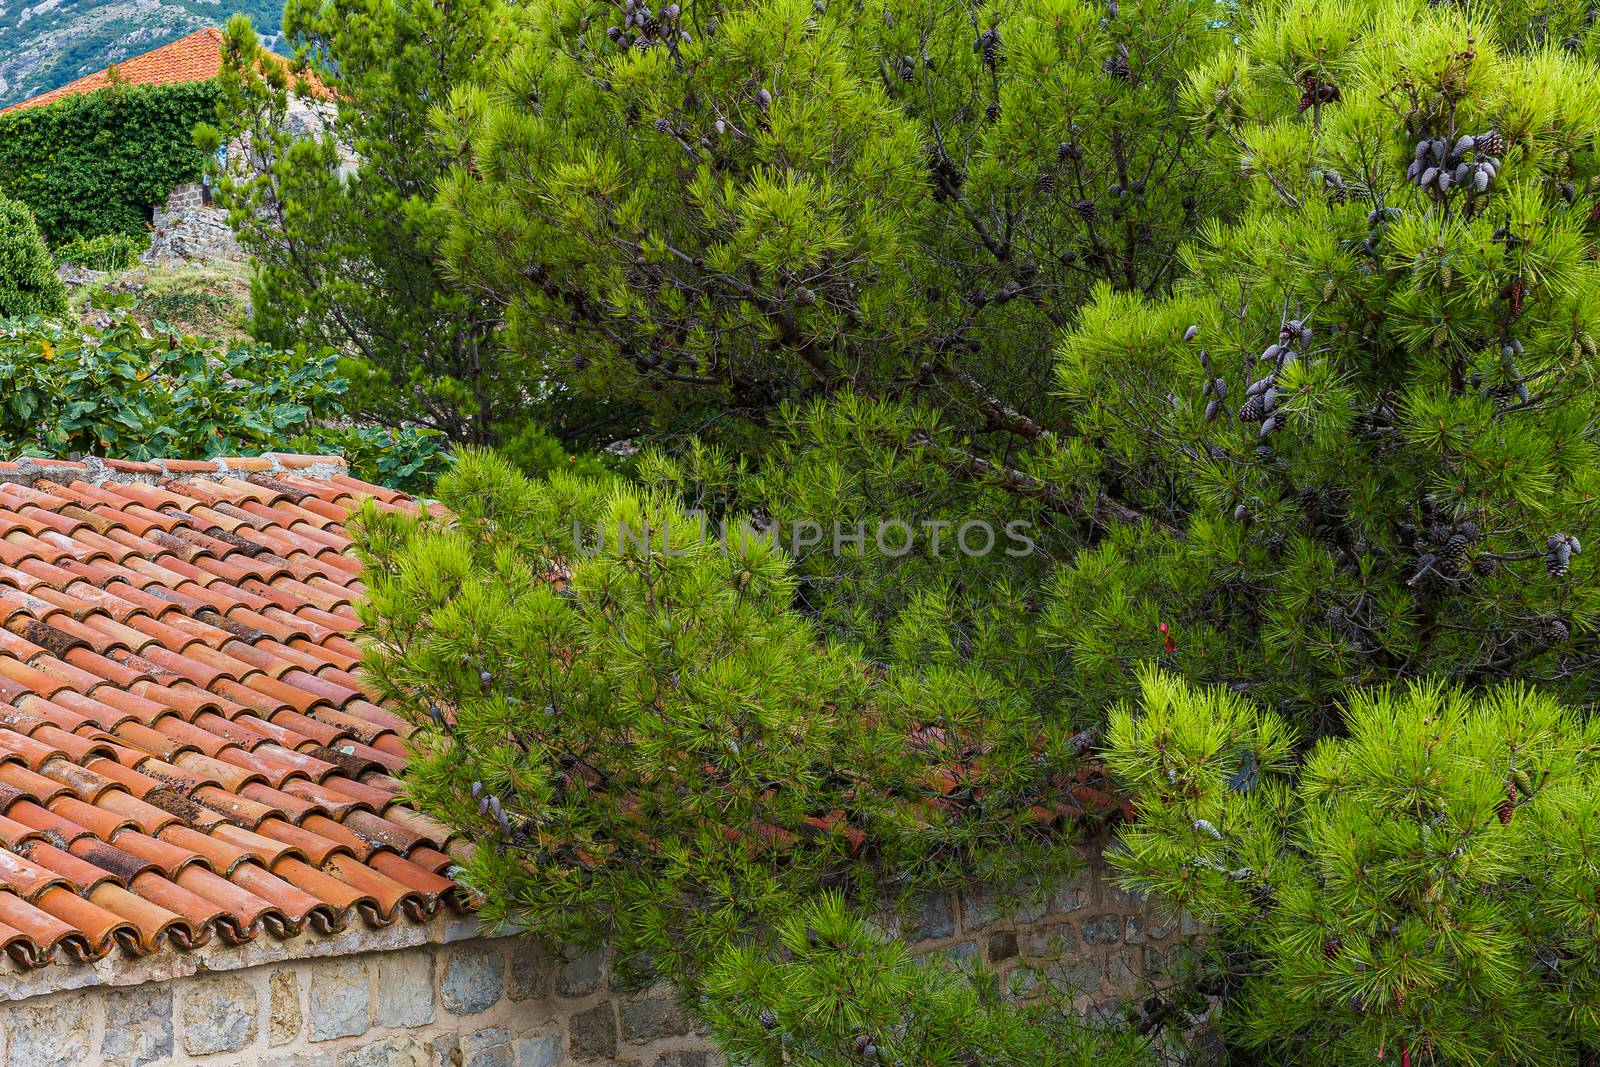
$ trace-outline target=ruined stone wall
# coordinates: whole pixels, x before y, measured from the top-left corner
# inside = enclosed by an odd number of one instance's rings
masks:
[[[608,1064],[648,1067],[720,1067],[721,1062],[666,989],[617,989],[601,952],[566,959],[548,954],[529,937],[480,937],[469,920],[453,919],[279,942],[264,937],[251,945],[164,953],[143,961],[109,958],[93,965],[0,973],[0,1030],[6,1067],[80,1067],[84,1065],[206,1064],[275,1067],[569,1067]],[[888,922],[919,949],[962,959],[981,957],[1002,974],[1025,984],[1037,974],[1079,990],[1078,1008],[1093,1011],[1138,994],[1141,974],[1164,958],[1180,931],[1154,919],[1143,901],[1115,890],[1097,863],[1060,885],[1015,895],[987,890],[929,896]]]
[[[151,246],[140,258],[146,263],[167,266],[195,263],[240,261],[247,258],[228,224],[227,212],[206,204],[201,184],[191,183],[175,187],[164,206],[153,211]]]

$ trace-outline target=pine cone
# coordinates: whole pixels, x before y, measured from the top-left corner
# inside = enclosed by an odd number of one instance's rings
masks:
[[[1552,647],[1565,644],[1570,636],[1570,629],[1565,621],[1559,618],[1552,617],[1546,619],[1541,626],[1538,635],[1539,642],[1548,647]]]
[[[1129,50],[1127,44],[1120,44],[1112,56],[1108,57],[1104,64],[1104,69],[1107,74],[1122,81],[1131,83],[1134,79],[1128,60]]]
[[[1469,539],[1458,532],[1446,540],[1439,553],[1439,570],[1447,576],[1455,576],[1461,573],[1470,545]]]
[[[1475,151],[1479,158],[1486,156],[1503,156],[1506,146],[1503,136],[1497,131],[1492,129],[1484,133],[1477,135],[1473,138]]]
[[[992,27],[979,36],[974,46],[976,51],[980,52],[983,62],[992,69],[997,63],[999,58],[1000,36],[997,28]]]
[[[1039,175],[1037,182],[1040,190],[1048,194],[1055,192],[1057,183],[1056,175],[1052,171],[1047,171]]]
[[[1547,549],[1545,560],[1547,571],[1552,577],[1559,578],[1563,577],[1569,572],[1571,555],[1581,551],[1581,546],[1575,537],[1565,534],[1554,534],[1547,539]]]
[[[1085,200],[1079,200],[1073,204],[1073,208],[1080,217],[1086,222],[1093,221],[1096,216],[1096,210],[1094,205],[1091,201]]]
[[[1486,577],[1492,575],[1497,568],[1497,562],[1492,556],[1480,555],[1473,560],[1473,572],[1480,577]]]
[[[1266,415],[1265,406],[1262,396],[1258,394],[1249,398],[1238,412],[1239,420],[1246,422],[1260,422]]]

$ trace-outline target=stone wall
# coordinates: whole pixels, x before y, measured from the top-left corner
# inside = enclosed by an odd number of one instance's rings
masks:
[[[565,959],[549,955],[528,937],[479,937],[469,922],[458,919],[342,935],[159,955],[143,961],[108,959],[87,967],[60,966],[0,976],[0,1027],[5,1067],[78,1067],[84,1065],[204,1064],[279,1067],[567,1067],[609,1064],[643,1067],[720,1067],[721,1062],[666,989],[624,990],[614,986],[602,952]],[[1081,875],[1051,889],[1011,895],[986,891],[930,896],[890,922],[920,950],[986,960],[998,971],[1025,983],[1038,973],[1079,990],[1082,1010],[1104,1007],[1139,992],[1140,974],[1169,951],[1179,931],[1153,920],[1143,901],[1116,891],[1093,863]]]
[[[202,187],[197,182],[177,186],[170,194],[164,207],[157,207],[153,214],[151,247],[140,256],[145,263],[168,266],[184,264],[244,260],[245,255],[228,223],[227,212],[206,203]]]

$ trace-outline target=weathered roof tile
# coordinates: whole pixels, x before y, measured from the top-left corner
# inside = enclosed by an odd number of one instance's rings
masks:
[[[256,459],[74,463],[34,461],[0,464],[9,482],[0,485],[0,947],[25,967],[97,959],[116,949],[138,955],[272,935],[426,918],[443,905],[464,906],[447,872],[454,843],[447,828],[400,804],[393,772],[403,767],[408,722],[372,700],[360,673],[354,606],[363,592],[343,521],[363,497],[409,512],[418,506],[402,495],[350,479],[338,459],[274,454]]]

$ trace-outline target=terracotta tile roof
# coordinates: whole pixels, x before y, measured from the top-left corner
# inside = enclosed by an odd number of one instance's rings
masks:
[[[442,826],[396,801],[409,724],[371,700],[358,669],[354,602],[363,591],[342,522],[361,498],[413,513],[419,505],[401,494],[354,480],[336,458],[274,455],[203,462],[33,461],[0,464],[0,945],[23,966],[99,958],[117,948],[132,955],[302,932],[427,919],[443,905],[468,906],[446,872],[460,847]]]
[[[113,65],[123,81],[131,85],[161,85],[200,82],[216,78],[221,71],[223,36],[219,29],[208,27],[148,52]],[[107,87],[110,83],[110,67],[0,110],[0,114],[47,104],[68,96],[85,94]],[[327,97],[327,91],[313,82],[312,95]],[[268,51],[267,56],[274,61],[288,63],[284,58]]]

